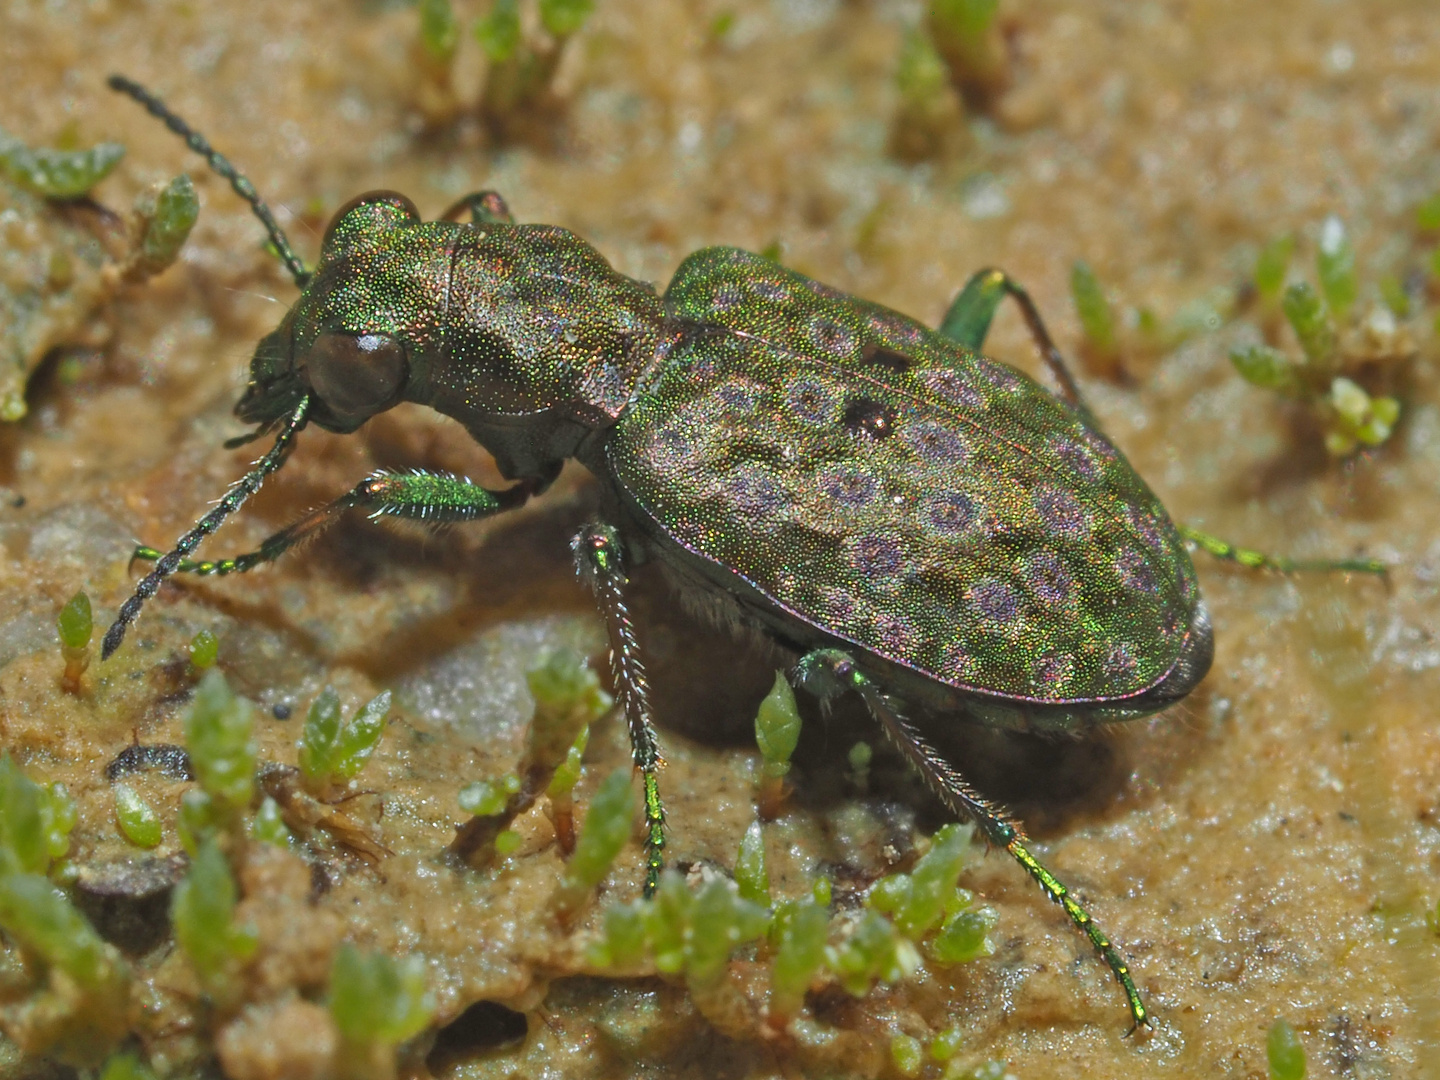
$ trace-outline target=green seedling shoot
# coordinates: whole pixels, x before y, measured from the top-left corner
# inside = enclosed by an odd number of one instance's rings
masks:
[[[11,135],[0,130],[0,169],[15,183],[43,197],[57,199],[76,199],[85,195],[114,169],[125,154],[125,149],[121,144],[105,142],[84,150],[32,149]]]
[[[352,200],[325,231],[318,268],[307,268],[248,181],[147,90],[117,75],[109,81],[188,139],[253,209],[301,293],[254,352],[249,385],[235,412],[272,446],[166,553],[146,546],[136,556],[155,563],[106,632],[101,657],[112,656],[145,605],[172,573],[236,574],[271,561],[351,510],[442,524],[490,519],[544,492],[572,456],[594,472],[620,517],[585,524],[571,543],[578,574],[593,594],[611,647],[613,680],[643,792],[644,889],[659,909],[665,835],[659,746],[637,629],[631,617],[629,563],[641,552],[694,587],[701,608],[719,621],[749,627],[800,657],[785,679],[825,703],[852,696],[953,817],[973,821],[990,846],[1006,852],[1089,941],[1113,975],[1134,1026],[1150,1022],[1123,951],[1032,852],[1020,823],[979,795],[930,738],[961,722],[1060,734],[1155,714],[1184,699],[1212,666],[1214,633],[1185,541],[1162,504],[1102,431],[1025,289],[998,269],[977,272],[936,328],[825,286],[764,257],[723,246],[688,256],[663,292],[618,273],[593,246],[563,229],[517,224],[497,192],[475,192],[429,223],[406,197],[387,191]],[[380,470],[249,552],[209,562],[191,556],[278,468],[307,426],[348,434],[403,400],[434,408],[458,422],[492,454],[510,486],[492,490],[448,474]],[[578,913],[629,835],[629,773],[622,769],[597,791],[553,905],[563,919]],[[920,954],[881,912],[868,908],[834,950],[832,967],[848,988],[913,971]],[[1056,390],[981,354],[990,322],[1007,296],[1018,304]],[[485,33],[493,51],[484,109],[499,124],[537,83],[521,62],[533,47],[522,39],[504,59],[502,33]],[[490,848],[505,819],[471,817],[451,848],[466,858]],[[554,43],[576,29],[588,7],[553,5],[540,15]],[[525,766],[513,800],[544,791],[579,730],[563,738],[541,781]],[[995,33],[993,9],[978,2],[961,12],[971,38]],[[684,944],[653,942],[662,972]],[[494,31],[515,5],[496,3],[484,24]]]
[[[57,782],[44,785],[32,781],[14,762],[8,752],[0,752],[0,875],[12,873],[47,874],[58,859],[62,859],[69,851],[69,835],[77,821],[77,810],[64,785]]]
[[[929,0],[927,26],[936,48],[947,64],[952,81],[964,94],[968,103],[983,108],[1007,85],[1009,77],[1005,46],[996,23],[998,0]]]
[[[253,793],[257,751],[252,732],[252,711],[249,702],[236,696],[219,670],[213,668],[201,679],[185,722],[186,745],[201,793],[206,798],[213,823],[223,825],[237,822],[240,814],[249,807]]]
[[[892,1035],[890,1043],[890,1057],[895,1069],[901,1076],[910,1077],[918,1076],[924,1064],[923,1049],[919,1040],[903,1033]]]
[[[337,691],[327,685],[309,708],[297,747],[298,763],[308,789],[322,796],[345,784],[355,777],[376,749],[384,732],[391,701],[391,691],[385,690],[360,707],[348,722],[342,721],[340,700]]]
[[[545,37],[534,40],[527,38],[517,0],[494,0],[490,10],[474,24],[473,33],[489,62],[481,100],[481,113],[494,131],[503,136],[509,133],[522,114],[546,106],[554,77],[567,42],[581,30],[593,12],[593,0],[538,0],[537,13]]]
[[[830,919],[825,907],[815,902],[791,902],[780,905],[776,910],[774,927],[771,933],[774,949],[771,965],[771,982],[769,1006],[772,1023],[781,1026],[802,1008],[806,992],[825,961]]]
[[[1304,1080],[1307,1070],[1306,1057],[1303,1045],[1291,1026],[1283,1018],[1275,1021],[1267,1033],[1266,1054],[1270,1080]]]
[[[588,900],[592,892],[608,872],[629,836],[634,805],[629,768],[621,768],[614,771],[603,781],[592,799],[577,837],[575,849],[567,865],[566,873],[551,901],[552,910],[563,923],[572,920]]]
[[[459,827],[451,850],[477,868],[486,866],[497,852],[495,844],[516,817],[530,808],[542,792],[551,798],[548,809],[562,854],[569,855],[575,847],[572,792],[581,775],[583,753],[588,741],[588,725],[609,709],[612,702],[582,656],[567,648],[550,653],[539,665],[527,673],[527,682],[536,704],[524,752],[515,772],[496,779],[469,784],[461,793],[461,807],[476,816]],[[505,842],[513,847],[514,837]]]
[[[1397,397],[1383,391],[1402,378],[1415,354],[1414,345],[1396,322],[1396,308],[1408,309],[1408,297],[1376,307],[1361,327],[1349,324],[1359,292],[1353,249],[1340,218],[1331,216],[1321,226],[1317,257],[1318,290],[1303,280],[1282,288],[1294,246],[1293,237],[1284,236],[1263,248],[1255,269],[1256,288],[1262,300],[1273,305],[1273,297],[1279,292],[1279,309],[1301,348],[1297,358],[1266,343],[1233,348],[1229,357],[1238,372],[1247,382],[1303,404],[1321,422],[1326,450],[1337,459],[1387,442],[1402,411]]]
[[[156,1080],[155,1074],[140,1061],[134,1054],[126,1053],[113,1056],[107,1060],[100,1073],[99,1080]]]
[[[123,272],[126,279],[133,282],[156,275],[173,264],[198,218],[199,202],[193,183],[187,175],[181,174],[173,179],[152,199],[143,199],[137,208],[141,226],[139,242],[127,261]]]
[[[241,965],[253,955],[258,945],[258,937],[254,926],[236,924],[237,888],[228,863],[214,839],[204,838],[199,844],[186,875],[174,888],[171,905],[171,918],[175,937],[206,993],[219,1002],[231,1002],[240,989],[238,978]]]
[[[734,877],[741,899],[767,908],[771,905],[770,892],[770,882],[766,861],[763,831],[760,822],[751,822],[742,838],[735,866]]]
[[[791,769],[791,758],[798,744],[801,722],[793,691],[783,672],[777,672],[771,691],[762,701],[755,719],[756,742],[762,758],[762,764],[757,799],[759,813],[764,820],[772,820],[779,815],[786,797],[786,779]]]
[[[39,965],[38,977],[27,999],[7,1012],[6,1034],[28,1055],[48,1054],[73,1065],[97,1065],[129,1029],[129,969],[115,948],[101,939],[92,926],[53,883],[38,874],[19,871],[0,872],[0,929]]]
[[[190,643],[188,651],[191,665],[198,672],[205,672],[214,666],[218,659],[218,640],[210,630],[201,630],[195,634]]]
[[[250,835],[252,839],[286,849],[294,847],[294,838],[284,821],[280,806],[274,798],[268,795],[262,799],[251,825]]]
[[[425,1030],[435,1011],[435,1000],[427,986],[424,958],[413,954],[397,959],[381,953],[364,954],[347,942],[336,952],[330,976],[329,1009],[344,1042],[342,1056],[346,1066],[341,1076],[394,1076],[394,1048]]]
[[[163,833],[161,821],[153,808],[128,784],[122,781],[113,785],[116,818],[120,833],[131,843],[140,848],[154,848],[160,843]]]
[[[91,607],[88,595],[83,591],[78,591],[62,608],[57,621],[57,629],[60,640],[62,656],[65,662],[61,680],[62,689],[74,695],[79,692],[81,679],[90,661],[89,645],[93,631]]]
[[[896,157],[906,161],[919,161],[939,155],[948,143],[955,141],[965,132],[962,110],[945,65],[930,34],[918,28],[907,33],[904,39],[895,78],[899,101],[891,132],[891,148]]]

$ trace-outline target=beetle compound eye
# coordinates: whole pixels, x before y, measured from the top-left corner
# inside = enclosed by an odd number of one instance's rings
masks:
[[[351,418],[368,416],[392,404],[403,386],[407,375],[407,363],[403,344],[388,336],[376,334],[323,333],[309,350],[305,365],[310,384],[323,403],[339,416]]]

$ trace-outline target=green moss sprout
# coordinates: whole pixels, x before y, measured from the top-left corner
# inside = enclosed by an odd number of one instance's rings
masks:
[[[128,1030],[129,969],[115,948],[102,940],[90,924],[57,887],[39,874],[11,871],[0,873],[0,928],[38,965],[32,992],[0,1009],[0,1021],[7,1036],[29,1055],[47,1054],[74,1065],[97,1065]]]
[[[614,771],[602,782],[592,799],[577,837],[575,849],[567,865],[566,873],[551,901],[552,908],[562,921],[569,921],[588,900],[591,893],[604,877],[624,846],[632,828],[634,801],[630,768],[626,766]]]
[[[1327,451],[1337,458],[1386,443],[1398,422],[1402,408],[1394,390],[1403,382],[1416,353],[1412,339],[1396,319],[1410,310],[1407,296],[1378,302],[1362,320],[1353,318],[1360,292],[1353,249],[1341,219],[1332,215],[1321,224],[1316,261],[1318,288],[1303,280],[1284,285],[1294,247],[1293,237],[1283,235],[1263,248],[1254,272],[1256,291],[1264,307],[1262,313],[1278,311],[1300,347],[1298,358],[1270,344],[1253,344],[1232,349],[1229,356],[1238,373],[1248,382],[1304,405],[1319,421]],[[1269,333],[1274,337],[1277,327],[1272,320]]]
[[[426,54],[436,63],[448,65],[453,58],[459,41],[459,28],[449,0],[419,0],[418,7],[420,42]]]
[[[90,600],[83,590],[77,592],[62,608],[57,619],[57,630],[65,663],[61,681],[62,687],[67,693],[76,694],[80,691],[81,679],[90,661],[89,645],[93,632],[93,624]]]
[[[156,1080],[155,1074],[133,1054],[125,1053],[113,1056],[107,1060],[100,1073],[99,1080]]]
[[[210,630],[201,630],[195,634],[190,643],[188,649],[189,659],[192,666],[197,672],[207,671],[214,666],[218,659],[218,640]]]
[[[288,849],[294,845],[293,835],[285,824],[280,806],[273,797],[266,795],[261,801],[251,825],[250,834],[251,838],[257,841]]]
[[[770,907],[770,882],[766,861],[763,831],[760,822],[752,822],[743,835],[735,867],[735,880],[741,898],[764,907]]]
[[[340,1074],[353,1077],[394,1076],[394,1048],[414,1037],[427,1027],[435,1010],[435,1000],[426,983],[424,958],[413,954],[397,959],[381,953],[364,954],[347,942],[336,951],[330,976],[329,1009],[344,1042]]]
[[[257,751],[252,734],[252,711],[249,702],[235,695],[219,669],[211,669],[198,684],[192,705],[185,722],[186,745],[200,788],[212,801],[221,816],[235,815],[247,808],[252,797]]]
[[[786,793],[785,779],[791,768],[790,760],[798,744],[801,722],[794,694],[783,672],[777,672],[771,690],[760,704],[755,721],[756,742],[762,757],[761,773],[757,798],[761,817],[769,820],[778,816],[783,806]]]
[[[348,722],[342,721],[340,700],[337,691],[327,685],[309,708],[297,746],[299,766],[307,787],[316,794],[325,795],[357,775],[377,747],[383,734],[391,702],[391,691],[385,690],[360,707]]]
[[[512,772],[490,781],[475,781],[462,788],[458,796],[458,802],[462,810],[477,816],[493,816],[503,812],[510,798],[521,789],[521,778]]]
[[[163,833],[161,821],[153,808],[128,783],[118,782],[113,785],[116,820],[121,833],[130,843],[142,848],[154,848],[160,843]]]
[[[159,273],[174,263],[198,218],[199,202],[193,183],[187,174],[179,174],[152,198],[143,198],[137,205],[141,236],[123,270],[128,281],[139,281]]]
[[[234,916],[237,903],[237,888],[226,859],[213,839],[207,838],[200,842],[186,875],[176,886],[172,895],[171,918],[176,940],[185,954],[206,993],[223,1002],[229,1002],[238,991],[237,977],[243,963],[253,955],[258,945],[257,931],[253,926],[236,924]]]
[[[69,852],[69,836],[77,821],[77,810],[64,785],[59,783],[39,784],[31,780],[14,762],[7,751],[0,754],[0,874],[21,873],[44,875]]]
[[[891,1060],[897,1073],[903,1076],[909,1077],[918,1076],[924,1064],[923,1049],[920,1041],[912,1036],[901,1033],[892,1035],[889,1048]]]
[[[1270,1080],[1304,1080],[1307,1069],[1304,1048],[1292,1027],[1282,1018],[1276,1020],[1267,1033],[1266,1052]]]
[[[43,148],[33,149],[4,131],[0,131],[0,169],[15,183],[43,197],[58,199],[75,199],[85,195],[114,169],[125,154],[125,147],[116,143],[104,142],[84,150],[67,150]]]
[[[986,107],[1006,85],[1009,78],[1006,50],[997,22],[998,0],[930,0],[928,7],[927,28],[936,48],[948,67],[951,79],[964,95],[967,103],[977,107]]]
[[[949,73],[930,33],[919,27],[906,34],[896,69],[895,80],[899,103],[890,134],[891,152],[903,161],[919,161],[939,156],[965,132],[962,107],[949,77]]]
[[[774,923],[770,934],[774,949],[771,965],[770,1013],[780,1024],[797,1013],[803,1004],[805,994],[824,961],[830,921],[826,907],[816,902],[785,902],[776,907]]]

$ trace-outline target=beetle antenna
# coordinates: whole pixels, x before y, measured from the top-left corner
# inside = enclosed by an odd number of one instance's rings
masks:
[[[128,628],[138,616],[146,600],[153,596],[167,577],[176,572],[182,561],[207,537],[216,531],[225,519],[259,489],[265,478],[282,465],[295,436],[306,425],[310,399],[306,394],[285,421],[271,449],[239,480],[226,493],[213,508],[176,542],[174,548],[160,559],[150,573],[143,578],[132,595],[121,607],[114,621],[104,636],[101,653],[102,660],[108,659],[121,644]]]
[[[204,157],[212,170],[227,180],[235,193],[245,200],[266,229],[272,244],[298,287],[303,289],[312,275],[292,248],[283,230],[248,178],[242,174],[202,136],[172,111],[157,97],[140,84],[119,74],[113,74],[106,80],[109,87],[136,100],[153,115],[164,122],[170,130],[183,138],[190,149]]]

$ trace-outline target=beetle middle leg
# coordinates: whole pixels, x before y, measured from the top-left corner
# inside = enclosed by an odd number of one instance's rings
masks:
[[[907,721],[873,681],[858,668],[852,658],[838,649],[821,649],[803,656],[792,673],[793,682],[824,700],[854,690],[890,740],[952,813],[976,823],[990,843],[1003,848],[1020,864],[1051,900],[1061,905],[1075,926],[1085,934],[1123,988],[1136,1028],[1149,1024],[1149,1013],[1136,988],[1128,966],[1111,940],[1095,923],[1089,912],[1074,899],[1068,888],[1032,855],[1020,824],[974,789]]]
[[[1059,388],[1059,396],[1083,415],[1085,420],[1098,428],[1061,353],[1055,345],[1032,299],[1027,292],[1003,271],[992,267],[975,272],[950,306],[938,329],[941,335],[951,341],[977,351],[981,350],[996,311],[1006,296],[1012,297],[1019,305],[1033,340]],[[1386,566],[1378,560],[1361,558],[1302,560],[1270,555],[1235,545],[1193,527],[1180,524],[1176,526],[1182,536],[1214,557],[1250,568],[1272,570],[1284,573],[1302,571],[1362,572],[1386,575]]]
[[[437,524],[473,521],[519,507],[532,495],[533,486],[522,482],[502,491],[492,491],[455,476],[428,472],[396,473],[381,471],[372,474],[345,495],[313,511],[263,541],[256,550],[225,559],[210,561],[182,559],[176,568],[177,572],[219,576],[244,572],[279,558],[283,553],[310,538],[335,521],[344,512],[353,508],[368,510],[372,517],[391,516]],[[163,555],[156,548],[137,547],[132,558],[154,562]]]
[[[594,592],[605,625],[610,647],[614,688],[622,704],[628,723],[635,768],[642,774],[646,836],[646,876],[644,896],[653,896],[663,867],[664,815],[658,787],[658,772],[661,762],[649,699],[649,688],[623,589],[629,582],[623,566],[622,546],[616,529],[600,523],[591,523],[582,528],[572,542],[578,574]]]

